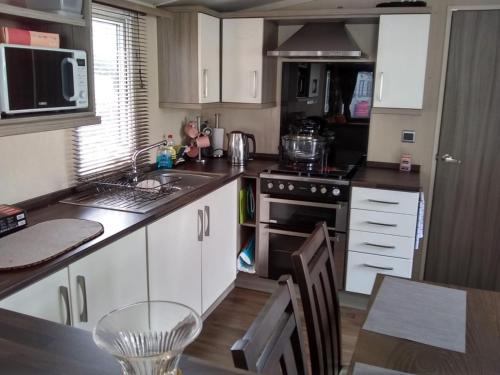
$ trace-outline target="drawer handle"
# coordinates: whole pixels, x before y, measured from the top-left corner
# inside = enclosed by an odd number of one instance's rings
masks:
[[[72,322],[71,321],[71,312],[69,298],[69,293],[68,288],[64,286],[60,286],[59,288],[59,292],[62,299],[63,299],[66,313],[66,319],[64,324],[70,326],[71,326]]]
[[[388,204],[395,205],[399,205],[399,202],[395,201],[388,201],[372,199],[368,199],[369,202],[375,203]]]
[[[377,247],[380,248],[395,249],[396,247],[397,246],[391,245],[387,245],[379,244],[368,242],[364,242],[363,244],[367,246]]]
[[[367,221],[365,222],[372,225],[376,225],[390,227],[397,227],[397,224],[385,223],[371,221]]]
[[[394,267],[390,267],[378,266],[366,263],[364,263],[363,266],[365,267],[377,269],[381,270],[390,271],[394,270]]]
[[[82,311],[81,311],[79,316],[80,320],[80,322],[88,322],[88,318],[87,299],[86,286],[85,277],[80,275],[78,275],[76,279],[77,283],[77,285],[82,293],[83,303]]]

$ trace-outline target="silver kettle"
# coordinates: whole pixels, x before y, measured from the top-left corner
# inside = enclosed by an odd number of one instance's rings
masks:
[[[228,140],[228,146],[227,153],[228,159],[232,165],[239,165],[237,166],[245,165],[247,161],[253,159],[256,149],[256,144],[254,135],[241,132],[242,131],[233,131],[227,134]],[[249,139],[252,140],[253,146],[253,151],[251,154],[249,151]]]

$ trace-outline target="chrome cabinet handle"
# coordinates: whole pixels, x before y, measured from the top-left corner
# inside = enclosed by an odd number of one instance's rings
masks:
[[[378,94],[379,99],[379,102],[382,102],[383,94],[384,77],[384,73],[382,71],[380,74],[379,95]]]
[[[367,263],[364,263],[363,266],[365,267],[377,269],[382,270],[390,271],[394,270],[394,267],[390,267],[378,266]]]
[[[254,71],[253,72],[253,98],[257,98],[257,77],[258,71],[256,70]]]
[[[203,69],[204,85],[204,98],[207,98],[208,96],[208,69]]]
[[[368,199],[369,202],[375,203],[388,204],[395,205],[399,205],[400,203],[401,202],[393,201],[388,201],[372,199]]]
[[[205,229],[205,234],[204,232],[205,237],[211,236],[210,235],[210,208],[209,206],[205,206],[204,208],[206,224]]]
[[[78,275],[76,279],[77,283],[77,285],[82,293],[83,303],[82,311],[81,311],[79,316],[80,322],[88,322],[88,316],[87,301],[86,286],[85,277],[80,275]]]
[[[70,304],[69,299],[69,293],[68,288],[64,286],[60,286],[59,289],[59,293],[64,302],[66,313],[65,325],[71,326],[72,323],[71,320]]]
[[[462,162],[463,161],[454,158],[449,154],[445,154],[441,156],[441,160],[447,163],[457,164],[461,164]]]
[[[203,241],[203,210],[198,210],[198,241],[201,242]]]
[[[397,227],[397,224],[385,223],[370,221],[366,221],[366,223],[373,225],[385,226],[390,227]]]
[[[397,247],[393,245],[387,245],[379,244],[368,242],[364,242],[363,245],[375,247],[381,248],[394,249]]]

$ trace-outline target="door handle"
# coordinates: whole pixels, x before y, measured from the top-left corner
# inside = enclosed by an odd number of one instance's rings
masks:
[[[60,286],[59,289],[59,293],[61,297],[63,300],[66,312],[65,326],[66,325],[71,326],[72,323],[71,320],[70,304],[69,299],[69,293],[68,288],[64,286]]]
[[[75,80],[77,68],[77,61],[73,58],[65,57],[61,62],[62,86],[63,96],[69,102],[77,100],[78,96],[78,90],[79,92],[78,84],[77,80]],[[65,67],[68,64],[70,64],[72,68],[72,77],[71,81],[73,82],[73,92],[70,94],[67,90],[69,81],[70,82],[66,72]]]
[[[204,208],[206,224],[205,229],[205,234],[204,232],[205,237],[209,237],[210,235],[210,208],[209,206],[205,206]]]
[[[198,241],[201,242],[203,241],[203,214],[203,210],[198,210]]]
[[[204,85],[204,98],[207,98],[208,96],[208,69],[203,69]]]
[[[258,71],[256,70],[254,71],[253,72],[253,98],[257,98],[257,77]]]
[[[463,161],[454,158],[449,154],[445,154],[441,156],[441,160],[447,163],[457,164],[461,164],[462,162]]]
[[[85,277],[80,275],[78,275],[76,279],[78,288],[79,288],[82,294],[83,302],[83,306],[79,316],[80,322],[88,322],[88,318],[87,299],[86,286]]]
[[[381,72],[380,75],[379,93],[378,98],[379,96],[379,102],[382,102],[383,94],[384,76],[384,72]]]

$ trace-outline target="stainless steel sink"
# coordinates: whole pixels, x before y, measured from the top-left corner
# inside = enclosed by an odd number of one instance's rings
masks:
[[[212,181],[222,175],[218,174],[172,170],[157,170],[141,175],[138,183],[131,183],[129,178],[123,176],[116,176],[110,179],[93,182],[88,190],[63,200],[60,202],[71,204],[130,212],[135,213],[145,213],[171,201]]]

